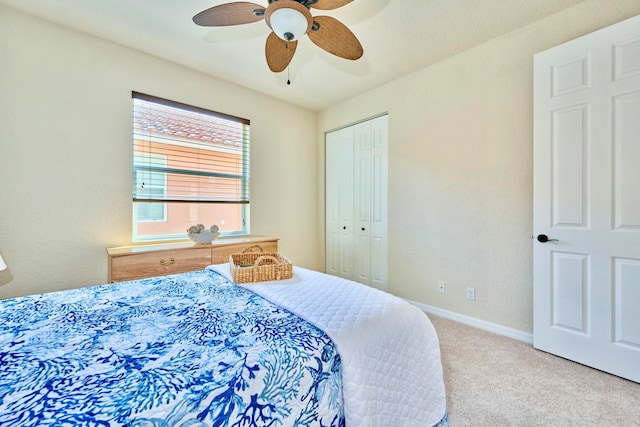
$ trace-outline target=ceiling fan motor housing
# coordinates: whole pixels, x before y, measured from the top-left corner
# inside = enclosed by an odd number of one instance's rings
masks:
[[[313,19],[309,9],[300,3],[294,0],[280,0],[272,3],[268,6],[265,12],[265,20],[269,26],[280,39],[287,41],[296,41],[311,29],[313,23]]]

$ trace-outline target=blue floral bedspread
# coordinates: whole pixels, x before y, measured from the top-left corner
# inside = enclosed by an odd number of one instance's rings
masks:
[[[266,426],[344,426],[341,367],[341,360],[334,344],[325,333],[291,313],[236,285],[211,270],[79,289],[0,301],[0,426],[7,426],[166,426],[208,426],[243,427]]]

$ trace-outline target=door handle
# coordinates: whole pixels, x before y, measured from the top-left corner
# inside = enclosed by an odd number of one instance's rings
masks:
[[[537,237],[537,239],[539,242],[544,243],[554,241],[559,241],[556,239],[549,239],[547,235],[543,234],[539,234]]]

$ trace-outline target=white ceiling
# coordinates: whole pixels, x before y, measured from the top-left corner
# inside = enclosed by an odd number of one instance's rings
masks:
[[[201,27],[194,24],[191,18],[200,11],[229,1],[223,0],[37,0],[0,0],[0,4],[179,63],[234,83],[313,110],[319,110],[429,65],[584,1],[580,0],[358,0],[333,11],[312,10],[313,15],[331,15],[347,25],[364,46],[364,56],[356,61],[343,60],[326,53],[305,37],[301,39],[289,69],[291,85],[287,86],[287,72],[273,73],[268,69],[264,56],[264,43],[270,31],[264,21],[232,27]],[[268,0],[252,0],[266,7]]]

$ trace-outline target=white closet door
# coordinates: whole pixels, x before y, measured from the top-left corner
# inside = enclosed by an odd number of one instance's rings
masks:
[[[534,59],[534,243],[534,347],[640,383],[640,68],[640,17],[636,17],[538,54]]]
[[[340,213],[340,222],[339,226],[340,240],[340,276],[352,280],[357,280],[354,268],[355,263],[354,256],[354,238],[355,234],[354,215],[354,201],[353,197],[354,177],[353,163],[354,161],[354,132],[353,128],[346,128],[339,131],[340,140],[339,145],[339,165],[338,178]]]
[[[388,171],[388,116],[384,115],[370,121],[371,129],[371,208],[370,221],[371,257],[371,273],[370,284],[379,289],[388,290]]]
[[[325,186],[325,228],[326,238],[325,243],[326,247],[325,264],[325,269],[326,273],[340,277],[340,209],[339,196],[340,192],[339,165],[339,152],[340,133],[336,132],[327,133],[325,139],[326,143],[325,154],[326,163],[325,170],[326,175]]]
[[[326,272],[386,290],[388,274],[387,247],[387,154],[388,148],[387,115],[326,134]]]
[[[366,284],[371,284],[371,229],[372,183],[371,147],[372,143],[371,132],[371,122],[367,121],[354,125],[355,144],[354,165],[354,174],[355,178],[354,187],[355,215],[355,234],[356,238],[355,247],[355,265],[356,281]]]
[[[353,197],[354,175],[353,163],[354,159],[354,129],[349,127],[326,134],[326,246],[326,272],[352,280],[357,280],[354,271],[354,203]]]

